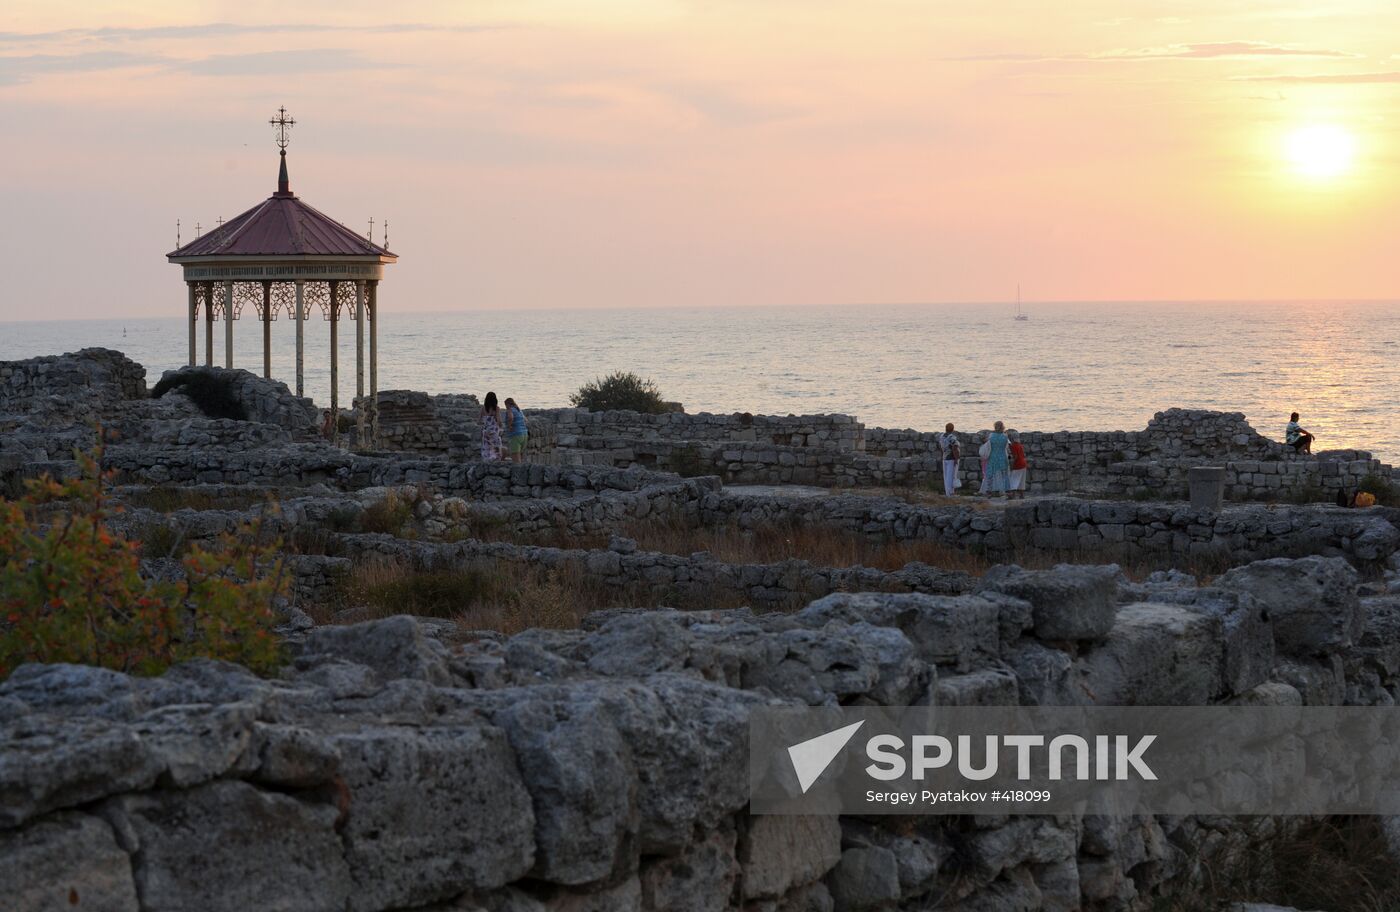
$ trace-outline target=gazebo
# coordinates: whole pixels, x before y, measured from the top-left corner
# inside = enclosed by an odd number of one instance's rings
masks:
[[[304,396],[304,322],[316,306],[330,324],[330,404],[333,415],[338,415],[338,324],[343,311],[354,317],[356,336],[356,393],[359,406],[358,442],[377,438],[377,331],[379,310],[378,289],[384,266],[396,262],[396,255],[303,202],[290,189],[286,158],[289,128],[295,123],[282,107],[272,121],[281,155],[277,191],[258,205],[166,255],[170,262],[181,265],[188,292],[189,365],[197,364],[198,323],[204,320],[204,364],[214,365],[214,321],[224,321],[224,367],[233,367],[233,325],[251,303],[263,327],[263,376],[271,377],[271,322],[282,312],[296,321],[296,394]],[[366,400],[366,322],[368,326],[368,368],[369,396]]]

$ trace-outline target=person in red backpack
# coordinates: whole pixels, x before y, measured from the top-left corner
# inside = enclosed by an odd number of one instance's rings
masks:
[[[1010,466],[1010,489],[1008,495],[1008,499],[1023,499],[1026,492],[1028,468],[1024,449],[1020,441],[1018,432],[1012,431],[1007,434],[1010,440],[1008,451]]]

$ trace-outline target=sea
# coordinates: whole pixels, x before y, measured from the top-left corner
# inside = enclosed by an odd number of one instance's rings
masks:
[[[1175,406],[1244,412],[1260,432],[1279,438],[1292,410],[1317,437],[1316,449],[1361,447],[1390,462],[1400,462],[1400,305],[1395,302],[1292,301],[1288,302],[1071,302],[1026,304],[1024,321],[1014,320],[1014,304],[928,304],[668,309],[574,309],[414,313],[385,308],[379,331],[379,387],[513,396],[524,408],[562,406],[581,384],[613,371],[631,371],[654,381],[666,399],[682,402],[688,412],[847,413],[872,426],[940,430],[949,420],[965,431],[989,427],[996,419],[1025,430],[1137,430],[1158,411]],[[119,349],[146,366],[148,382],[187,361],[186,321],[172,318],[0,322],[0,361],[97,346]],[[319,315],[306,324],[305,392],[323,406],[329,399],[329,330]],[[285,318],[272,326],[272,375],[294,384],[294,328]],[[261,327],[246,315],[235,328],[235,366],[262,371]],[[341,322],[339,334],[339,402],[348,406],[355,392],[354,323]],[[215,360],[223,364],[223,325],[215,324]]]

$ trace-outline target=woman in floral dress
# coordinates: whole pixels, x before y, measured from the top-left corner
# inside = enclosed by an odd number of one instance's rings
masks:
[[[482,438],[480,451],[482,461],[489,462],[501,459],[503,452],[502,423],[496,394],[492,391],[486,394],[480,417]]]

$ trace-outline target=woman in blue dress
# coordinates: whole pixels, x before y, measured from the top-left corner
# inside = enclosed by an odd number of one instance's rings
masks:
[[[1010,472],[1008,453],[1009,449],[1009,441],[1002,421],[995,421],[994,429],[988,440],[989,450],[986,468],[986,489],[988,493],[1004,495],[1009,490]]]

